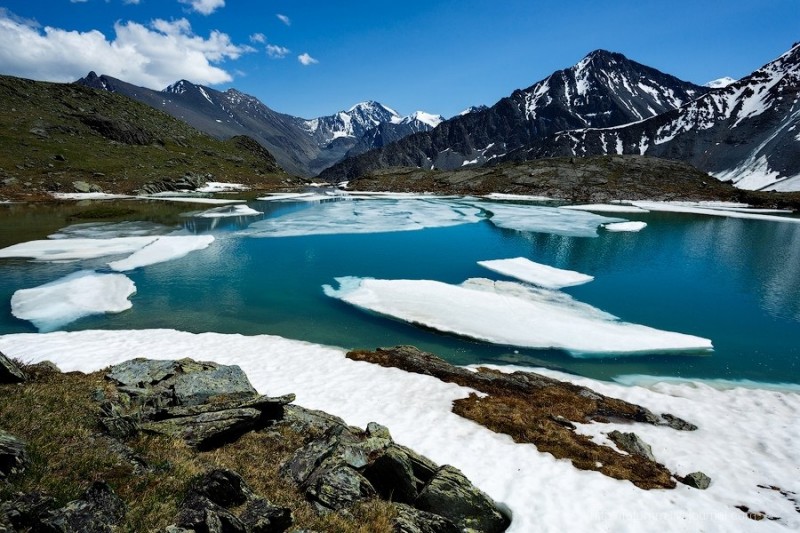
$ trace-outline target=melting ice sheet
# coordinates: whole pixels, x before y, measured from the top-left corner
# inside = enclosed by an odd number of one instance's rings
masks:
[[[756,209],[747,208],[745,204],[708,203],[668,202],[656,202],[634,201],[634,205],[650,211],[656,211],[699,214],[724,217],[771,221],[777,222],[800,223],[800,218],[796,217],[765,214],[782,212],[789,214],[788,211]]]
[[[132,304],[127,298],[136,292],[134,283],[123,274],[100,274],[93,271],[81,271],[52,282],[34,288],[17,290],[11,298],[11,310],[15,317],[32,322],[41,331],[51,331],[82,317],[105,313],[118,313],[130,308]]]
[[[555,531],[567,533],[604,532],[634,532],[685,533],[689,531],[760,533],[784,533],[800,530],[800,518],[792,503],[775,491],[756,487],[773,485],[799,493],[800,437],[800,394],[748,389],[720,390],[690,383],[630,387],[547,371],[541,372],[645,407],[656,413],[670,413],[699,425],[698,431],[680,432],[664,426],[609,424],[584,425],[606,433],[612,430],[634,431],[652,446],[656,459],[680,475],[700,470],[712,477],[711,487],[703,492],[679,484],[674,490],[640,490],[629,482],[612,479],[597,472],[576,470],[569,461],[559,460],[529,444],[521,444],[452,413],[452,401],[469,396],[470,389],[442,382],[432,377],[345,359],[344,350],[266,335],[250,336],[209,333],[195,334],[169,330],[143,330],[135,331],[88,331],[0,336],[0,352],[27,362],[53,361],[64,371],[93,371],[136,357],[175,359],[186,357],[242,366],[258,392],[275,396],[295,392],[298,406],[328,411],[361,428],[373,420],[388,426],[394,439],[439,463],[459,467],[479,488],[510,507],[514,517],[508,533]],[[733,506],[740,505],[781,517],[781,521],[752,521]]]
[[[148,236],[153,236],[164,235],[175,229],[158,223],[139,221],[126,221],[115,223],[106,222],[94,223],[84,223],[71,225],[61,229],[56,233],[48,236],[49,239],[83,238],[104,239],[123,237]]]
[[[583,284],[592,281],[595,277],[574,271],[561,269],[534,262],[522,257],[511,259],[479,261],[479,265],[492,271],[529,283],[545,288],[556,289]]]
[[[560,292],[529,287],[517,283],[494,281],[478,278],[470,279],[458,286],[429,280],[381,280],[352,277],[335,278],[341,288],[323,287],[325,294],[364,309],[412,323],[496,344],[535,348],[560,348],[580,357],[607,354],[638,354],[660,352],[708,351],[712,349],[711,341],[703,338],[655,329],[646,326],[623,322],[611,315]]]
[[[491,202],[474,202],[473,205],[491,213],[490,221],[496,226],[512,230],[550,233],[568,236],[583,237],[596,237],[598,225],[625,221],[618,218],[611,218],[582,211],[539,206],[525,205]]]
[[[193,251],[205,249],[214,241],[214,237],[209,235],[199,235],[195,236],[168,236],[160,237],[146,246],[138,250],[127,258],[109,263],[109,267],[117,271],[128,271],[137,268],[177,259],[185,256]]]
[[[617,204],[583,204],[581,205],[570,205],[560,206],[561,209],[597,212],[620,213],[648,213],[649,210],[631,205]]]
[[[427,228],[451,226],[481,221],[480,210],[472,206],[458,203],[435,200],[364,200],[328,202],[277,217],[263,220],[252,224],[241,233],[255,237],[283,237],[309,235],[371,233],[416,230]]]
[[[233,205],[210,209],[194,215],[198,217],[205,218],[239,217],[240,216],[255,216],[263,214],[262,212],[251,208],[244,204],[235,204]]]
[[[42,261],[73,261],[125,254],[132,254],[125,259],[108,263],[114,270],[123,271],[183,257],[193,251],[207,248],[215,238],[208,235],[170,236],[122,237],[104,239],[66,238],[32,241],[11,246],[0,250],[0,258],[22,257]]]

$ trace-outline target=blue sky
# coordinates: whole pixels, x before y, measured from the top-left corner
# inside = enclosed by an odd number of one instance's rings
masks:
[[[698,84],[724,76],[739,78],[780,55],[800,39],[800,0],[719,1],[575,0],[564,2],[529,0],[484,1],[470,0],[385,1],[327,0],[0,0],[0,73],[53,81],[72,81],[92,70],[158,89],[180,78],[222,89],[233,87],[255,96],[275,110],[307,118],[330,114],[364,100],[378,100],[405,115],[419,109],[449,117],[472,105],[490,105],[519,88],[527,87],[558,69],[569,67],[598,47],[622,53],[629,58]]]

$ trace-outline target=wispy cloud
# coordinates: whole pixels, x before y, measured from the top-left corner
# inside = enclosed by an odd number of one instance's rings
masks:
[[[308,54],[308,53],[304,53],[298,56],[298,60],[302,65],[307,66],[319,63],[319,61]]]
[[[193,10],[204,15],[210,15],[216,10],[225,6],[225,0],[178,0],[180,3],[190,5]]]
[[[287,56],[291,52],[288,48],[271,44],[266,45],[266,50],[269,57],[276,59],[281,59]]]
[[[287,26],[291,26],[291,21],[289,17],[283,14],[276,14],[276,17]]]
[[[88,2],[88,0],[70,0],[71,3],[83,3]]]
[[[142,0],[123,0],[123,3],[126,4],[136,5],[140,4],[140,1]]]
[[[6,10],[0,9],[0,69],[3,73],[41,80],[64,82],[73,81],[91,70],[117,77],[135,84],[160,89],[181,78],[204,84],[217,84],[232,81],[231,73],[213,64],[229,59],[237,59],[243,54],[255,51],[251,46],[234,44],[227,34],[214,30],[206,38],[195,35],[188,20],[184,19],[169,21],[158,19],[146,26],[135,22],[117,22],[114,26],[115,38],[110,39],[98,30],[82,32],[52,27],[40,27],[14,16]]]
[[[249,38],[250,42],[255,43],[263,44],[267,42],[266,36],[262,33],[253,33]]]

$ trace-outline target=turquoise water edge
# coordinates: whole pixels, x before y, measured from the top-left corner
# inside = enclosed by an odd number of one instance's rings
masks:
[[[183,227],[193,233],[212,233],[216,239],[210,247],[176,260],[140,268],[126,274],[136,283],[132,309],[121,313],[86,317],[65,326],[65,330],[170,328],[187,331],[274,335],[357,349],[410,343],[459,364],[490,363],[549,367],[601,379],[633,374],[800,384],[800,224],[673,213],[622,214],[623,219],[647,221],[647,227],[639,233],[601,231],[593,238],[500,229],[488,221],[414,231],[259,238],[238,233],[254,221],[317,207],[321,204],[281,204],[251,201],[249,205],[265,213],[262,217],[236,217],[214,220],[186,217]],[[355,308],[325,295],[321,287],[344,275],[385,279],[427,279],[456,284],[473,277],[508,279],[478,266],[477,261],[521,256],[543,264],[594,275],[592,283],[564,289],[570,296],[631,322],[712,339],[713,353],[663,354],[578,358],[559,350],[536,350],[494,345],[427,330]],[[9,302],[15,291],[47,283],[74,272],[104,264],[105,260],[52,264],[0,258],[0,334],[37,331],[30,323],[13,317]]]

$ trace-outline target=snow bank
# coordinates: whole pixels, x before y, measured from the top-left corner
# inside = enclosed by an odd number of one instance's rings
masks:
[[[191,236],[168,236],[160,237],[135,252],[127,258],[109,263],[109,267],[117,271],[127,271],[146,266],[181,258],[193,251],[205,249],[214,241],[214,237],[210,235],[195,235]]]
[[[703,492],[680,485],[674,490],[642,491],[628,482],[611,479],[599,473],[576,470],[567,460],[557,460],[528,444],[521,444],[451,413],[452,400],[466,397],[471,390],[433,378],[346,359],[343,350],[270,336],[223,335],[214,333],[194,334],[166,330],[92,331],[0,336],[0,352],[27,362],[51,360],[65,371],[92,371],[136,357],[171,359],[186,357],[240,365],[260,393],[274,395],[297,393],[297,404],[341,416],[350,424],[363,427],[372,420],[387,425],[395,439],[439,463],[455,465],[491,497],[508,505],[514,514],[510,533],[527,533],[532,531],[601,532],[784,532],[800,529],[800,518],[791,503],[774,491],[756,487],[760,484],[799,492],[800,440],[800,394],[741,389],[722,391],[689,383],[630,388],[559,373],[557,377],[645,406],[658,413],[668,412],[700,425],[698,432],[682,432],[644,425],[598,425],[599,431],[634,430],[652,445],[656,457],[679,475],[701,469],[713,478],[711,488]],[[742,505],[780,517],[781,521],[751,521],[733,506]]]
[[[490,270],[531,284],[550,289],[555,289],[582,284],[592,281],[595,277],[574,271],[561,269],[531,261],[522,257],[512,259],[479,261],[478,264]]]
[[[32,322],[41,331],[51,331],[82,317],[105,313],[119,313],[133,306],[127,298],[135,293],[135,284],[123,274],[99,274],[92,271],[81,271],[52,282],[34,288],[17,290],[11,298],[11,310],[15,317]]]
[[[777,222],[800,223],[800,217],[780,216],[766,214],[761,210],[757,210],[745,208],[739,206],[735,207],[712,206],[699,204],[658,202],[644,202],[636,201],[632,204],[653,211],[671,212],[697,214],[735,218],[770,221]],[[773,209],[766,212],[775,212]]]
[[[585,204],[583,205],[571,205],[559,206],[562,209],[597,212],[624,213],[645,213],[650,212],[643,208],[631,205],[617,204]]]
[[[483,219],[479,217],[480,211],[474,207],[435,200],[385,200],[380,200],[325,203],[306,209],[253,223],[240,233],[255,237],[280,237],[310,235],[369,233],[417,230],[434,227],[443,227],[477,222]]]
[[[233,192],[245,191],[249,190],[249,187],[245,185],[237,183],[232,183],[216,182],[210,181],[204,186],[196,189],[196,192],[203,193],[210,193]]]
[[[338,290],[327,285],[323,287],[325,294],[364,309],[411,323],[496,344],[535,348],[559,348],[578,356],[637,354],[660,352],[708,351],[712,349],[711,341],[698,337],[654,329],[649,327],[620,321],[614,316],[559,292],[529,287],[516,283],[493,281],[486,279],[471,279],[458,286],[428,280],[379,280],[366,278],[342,277],[335,280],[341,285]]]
[[[474,202],[473,205],[491,213],[490,221],[496,226],[503,228],[520,231],[540,232],[579,237],[596,237],[598,225],[624,221],[623,219],[606,217],[587,212],[540,206],[507,204],[492,202]]]
[[[606,224],[603,227],[605,230],[613,232],[639,232],[647,226],[647,223],[640,221],[628,221],[630,222],[625,222]]]
[[[56,199],[61,200],[95,200],[118,199],[131,199],[136,197],[129,195],[105,193],[100,192],[86,193],[68,193],[53,192],[49,193]]]
[[[204,218],[217,218],[228,217],[251,216],[255,216],[263,214],[263,212],[255,210],[244,204],[236,204],[234,205],[226,206],[218,208],[214,208],[197,214],[192,216]]]
[[[166,201],[201,204],[222,205],[240,203],[245,203],[245,200],[221,199],[187,196],[167,196],[148,195],[144,196],[138,196],[137,199],[146,200],[153,200]]]
[[[98,239],[78,238],[39,240],[16,244],[0,250],[0,258],[29,258],[41,261],[72,261],[97,258],[106,256],[132,253],[155,241],[159,237],[151,236],[142,237],[121,237],[109,239]]]

